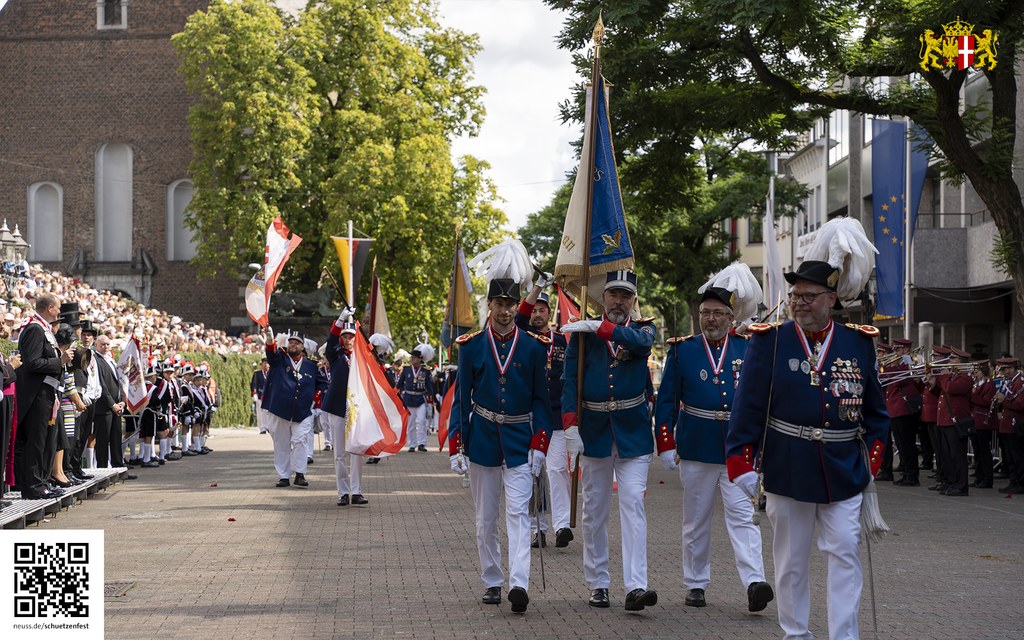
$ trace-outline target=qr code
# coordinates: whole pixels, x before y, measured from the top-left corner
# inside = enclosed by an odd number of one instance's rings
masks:
[[[89,616],[89,604],[87,595],[89,588],[89,543],[15,543],[14,549],[15,588],[14,593],[14,616],[46,618],[59,617],[84,618]]]

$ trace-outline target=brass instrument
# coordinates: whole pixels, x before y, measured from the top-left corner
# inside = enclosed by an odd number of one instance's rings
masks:
[[[903,359],[905,355],[910,357],[911,361],[916,363],[916,359],[915,356],[919,355],[923,347],[918,347],[905,354],[893,353],[885,355],[877,360],[879,368],[889,367],[900,363]]]
[[[935,364],[927,363],[913,365],[906,369],[888,372],[880,370],[879,379],[883,387],[910,379],[922,379],[926,377],[940,374],[958,372],[973,373],[981,368],[975,363],[956,363],[943,361]]]

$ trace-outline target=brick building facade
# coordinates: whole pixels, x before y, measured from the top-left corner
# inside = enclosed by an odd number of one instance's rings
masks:
[[[0,216],[19,226],[32,246],[28,260],[78,276],[98,288],[123,291],[142,303],[221,329],[239,312],[241,280],[227,277],[201,281],[186,260],[194,254],[192,233],[184,229],[180,218],[193,190],[186,172],[191,156],[187,111],[192,101],[178,72],[179,62],[169,38],[181,30],[188,16],[209,4],[202,0],[9,0],[0,11],[0,169]]]

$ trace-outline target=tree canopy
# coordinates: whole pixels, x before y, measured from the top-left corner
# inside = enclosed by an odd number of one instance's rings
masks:
[[[469,254],[492,242],[505,219],[484,161],[468,156],[452,162],[450,144],[455,136],[476,132],[485,114],[479,100],[484,89],[472,83],[472,59],[480,49],[476,37],[439,25],[434,0],[322,0],[311,2],[294,20],[265,0],[212,1],[207,9],[191,16],[183,32],[174,37],[188,88],[198,97],[189,115],[195,155],[190,170],[196,189],[185,220],[201,240],[195,262],[205,274],[233,270],[262,256],[264,233],[276,214],[304,239],[283,273],[279,289],[316,289],[323,267],[340,272],[330,235],[345,235],[348,221],[375,241],[372,249],[397,340],[410,341],[422,328],[432,332],[440,325],[457,226]]]
[[[1024,3],[1010,0],[955,2],[932,0],[637,0],[618,2],[596,0],[544,0],[549,6],[569,12],[560,46],[581,52],[602,9],[608,29],[603,54],[606,75],[630,96],[620,104],[619,149],[637,150],[644,176],[662,176],[702,132],[742,132],[777,148],[786,148],[790,133],[804,131],[811,118],[839,108],[879,116],[909,116],[930,135],[944,177],[955,181],[968,178],[992,214],[1003,240],[1003,259],[1016,284],[1017,303],[1024,309],[1024,211],[1020,187],[1013,173],[1017,128],[1016,52],[1024,29]],[[980,69],[922,69],[919,65],[923,33],[959,19],[981,31],[989,28],[998,35],[998,64]],[[670,204],[690,196],[694,174],[679,171],[674,178],[657,180],[661,188],[652,196]],[[990,88],[990,100],[976,107],[963,108],[960,94],[969,75],[983,73]],[[575,113],[576,100],[566,104],[567,114]]]

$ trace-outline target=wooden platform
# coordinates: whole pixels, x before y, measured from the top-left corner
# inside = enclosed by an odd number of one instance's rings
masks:
[[[21,529],[32,523],[38,523],[48,516],[58,515],[61,511],[79,504],[99,491],[107,489],[110,485],[123,481],[128,474],[127,467],[101,469],[84,469],[85,474],[91,478],[89,482],[66,489],[60,498],[33,500],[22,500],[19,492],[10,492],[3,495],[3,500],[13,504],[0,510],[0,527],[7,529]]]

